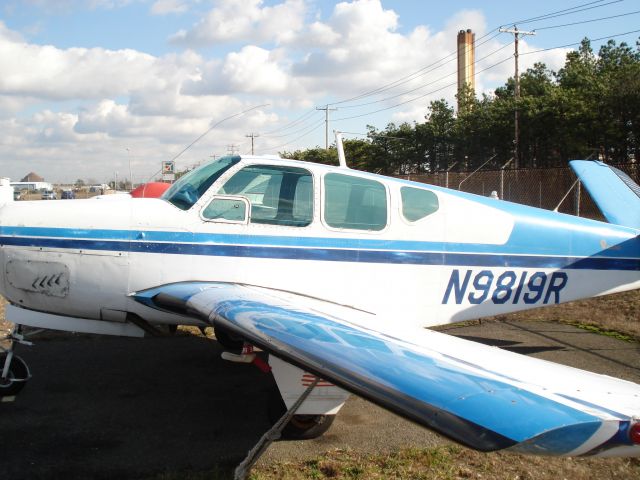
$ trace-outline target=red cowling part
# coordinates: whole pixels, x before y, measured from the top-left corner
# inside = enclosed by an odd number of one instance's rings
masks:
[[[632,443],[637,445],[640,444],[640,423],[634,423],[633,425],[632,423],[629,433],[630,439]]]
[[[150,182],[139,186],[130,192],[131,196],[135,198],[157,198],[161,197],[164,192],[171,186],[171,184],[162,182]]]

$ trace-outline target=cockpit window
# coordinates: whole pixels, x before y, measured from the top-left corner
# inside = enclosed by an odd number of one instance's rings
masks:
[[[218,160],[204,165],[188,173],[181,177],[164,193],[163,198],[182,210],[187,210],[192,207],[216,180],[227,170],[240,161],[240,156],[226,156]]]
[[[255,165],[245,167],[232,176],[221,188],[217,194],[232,195],[239,195],[247,198],[251,205],[250,223],[256,223],[300,227],[308,226],[313,220],[313,181],[311,173],[304,169],[296,167],[268,165]]]
[[[402,207],[402,211],[404,218],[410,222],[417,221],[437,211],[439,207],[438,197],[432,191],[409,187],[401,187]]]

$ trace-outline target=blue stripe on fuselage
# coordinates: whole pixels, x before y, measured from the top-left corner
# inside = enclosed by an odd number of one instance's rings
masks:
[[[110,232],[111,238],[117,238],[116,231],[98,231],[97,239],[75,238],[67,238],[0,236],[0,244],[6,245],[85,250],[97,250],[150,253],[215,256],[328,261],[430,265],[531,268],[579,269],[640,271],[640,259],[636,258],[581,257],[563,256],[512,255],[501,253],[476,253],[471,247],[469,252],[455,252],[447,251],[451,244],[439,244],[441,251],[407,251],[384,249],[376,250],[356,249],[361,240],[351,240],[351,248],[321,248],[310,246],[280,246],[257,244],[254,236],[227,236],[227,241],[235,237],[245,244],[189,243],[121,240],[109,239],[105,233]],[[291,241],[292,237],[266,237],[272,240],[284,239]],[[121,237],[132,237],[128,231],[122,231]],[[378,241],[387,244],[405,243],[393,241]],[[83,236],[97,231],[80,231]],[[349,245],[348,240],[339,240],[343,245]],[[314,238],[312,243],[319,243],[320,238]],[[244,243],[248,239],[253,240],[252,244]],[[5,233],[6,226],[0,232]],[[296,240],[308,240],[302,238]]]
[[[484,253],[514,255],[539,255],[581,258],[594,256],[612,258],[640,258],[640,238],[632,230],[603,224],[602,229],[597,235],[556,228],[544,228],[539,225],[522,224],[516,226],[508,242],[504,244],[440,242],[362,238],[311,237],[301,236],[205,233],[174,231],[108,229],[83,229],[40,227],[0,226],[0,242],[7,237],[27,237],[48,239],[110,241],[120,242],[141,241],[155,243],[184,243],[201,245],[237,245],[267,247],[289,247],[424,252]]]

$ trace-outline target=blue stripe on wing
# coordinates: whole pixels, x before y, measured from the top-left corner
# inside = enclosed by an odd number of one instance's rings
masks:
[[[168,285],[137,294],[133,297],[142,303],[162,309],[162,300],[168,296],[180,299],[191,312],[197,311],[201,318],[220,325],[242,336],[252,343],[298,366],[391,410],[464,444],[480,450],[493,450],[512,447],[531,453],[562,455],[574,451],[590,439],[603,423],[601,418],[530,391],[515,387],[506,380],[474,367],[462,351],[460,360],[368,330],[352,325],[328,315],[322,315],[238,285],[199,282]],[[621,425],[628,423],[623,415],[621,421],[613,420]]]

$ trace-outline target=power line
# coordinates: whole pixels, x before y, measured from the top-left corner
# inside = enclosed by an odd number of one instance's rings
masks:
[[[607,6],[613,4],[622,2],[624,0],[614,0],[606,3],[602,3],[602,0],[595,1],[569,8],[546,14],[536,17],[506,23],[502,25],[524,24],[534,22],[534,21],[550,19],[590,10]],[[590,6],[588,5],[598,4],[600,5]],[[588,8],[581,8],[586,7]]]
[[[443,86],[439,88],[413,98],[388,107],[376,110],[368,113],[335,119],[334,121],[341,121],[370,115],[395,108],[420,99],[450,87],[457,85],[457,79],[456,81]],[[475,75],[495,67],[507,61],[511,60],[511,56],[510,56],[492,65],[481,70],[475,72]]]
[[[401,102],[391,106],[362,114],[334,119],[334,121],[340,121],[359,118],[395,108],[407,104],[425,97],[432,94],[453,86],[458,84],[456,81],[439,88],[426,93],[403,102]],[[580,45],[581,41],[572,43],[538,50],[518,54],[521,56],[557,49]],[[606,36],[590,40],[594,41],[598,41],[640,32],[640,29]],[[475,72],[476,77],[480,73],[496,67],[497,66],[511,59],[511,57],[508,57],[483,69]]]
[[[354,97],[336,102],[330,103],[330,105],[339,105],[371,96],[397,87],[401,85],[405,84],[434,71],[455,60],[457,56],[457,51],[454,51],[422,68],[408,75],[401,77],[400,79]],[[476,45],[476,49],[499,35],[499,32],[490,38]],[[481,37],[481,39],[489,35],[492,32],[490,32]],[[438,64],[439,62],[445,62],[439,65]],[[343,108],[353,108],[351,107],[340,107]]]
[[[248,112],[258,108],[267,106],[270,104],[261,104],[263,105],[258,105],[250,108],[238,113],[226,117],[219,121],[214,124],[185,148],[171,159],[171,161],[174,161],[189,149],[204,137],[216,127],[227,120],[235,117],[240,116]]]
[[[443,57],[412,73],[401,77],[394,81],[372,90],[370,90],[356,96],[330,103],[329,105],[339,105],[371,96],[411,81],[418,77],[428,73],[455,59],[458,51],[453,51]],[[603,0],[596,0],[546,14],[526,19],[513,22],[508,22],[502,25],[509,25],[527,23],[533,21],[561,16],[602,7],[615,3],[618,3],[624,0],[616,0],[602,4]],[[476,48],[488,42],[499,35],[498,28],[493,28],[477,40]],[[496,34],[480,43],[480,41],[491,35],[494,31]],[[440,62],[444,62],[442,65],[436,66]],[[431,69],[431,67],[435,67],[431,70],[424,72],[426,70]],[[595,4],[601,4],[599,5],[591,6]],[[446,60],[450,57],[454,57],[448,60]]]
[[[321,121],[317,123],[300,136],[285,143],[274,147],[270,147],[271,150],[275,150],[293,143],[306,136],[317,129],[320,126],[324,123],[324,120],[321,120]]]
[[[290,136],[295,135],[308,127],[309,122],[317,120],[314,118],[310,118],[301,123],[301,127],[295,130],[285,134],[280,135],[262,134],[263,137],[274,138],[282,138]],[[314,108],[314,113],[319,113],[315,110]]]
[[[339,105],[379,94],[410,82],[441,68],[455,59],[456,52],[451,52],[443,57],[407,75],[400,77],[394,81],[352,97],[328,104],[327,108],[331,105]],[[505,24],[525,23],[564,16],[603,7],[623,1],[624,0],[616,0],[603,3],[605,0],[597,0],[576,5],[572,7],[525,19],[514,22],[509,22]],[[304,129],[311,122],[315,109],[306,112],[294,120],[282,126],[270,131],[261,133],[266,137],[280,138],[294,135]],[[360,117],[376,113],[403,105],[454,85],[455,83],[437,89],[404,102],[368,113],[336,119],[337,121]],[[434,81],[415,88],[389,97],[358,105],[345,105],[340,108],[354,108],[377,103],[382,103],[421,89],[436,82]],[[476,48],[492,40],[500,34],[496,27],[478,39],[476,43]],[[302,127],[286,134],[274,136],[273,133],[288,130],[301,125]],[[502,63],[507,60],[503,60],[482,70],[485,71]],[[483,59],[510,45],[508,44],[478,60]],[[571,44],[537,51],[543,51],[566,47],[575,44]],[[327,137],[328,119],[325,119],[325,137]],[[308,131],[299,136],[296,140],[306,135]],[[328,146],[328,137],[324,143]],[[316,129],[317,123],[310,130]],[[324,112],[326,118],[329,112]],[[444,79],[452,74],[440,78]],[[535,52],[528,52],[524,55]]]
[[[456,70],[427,83],[423,84],[420,86],[400,93],[392,96],[369,102],[360,104],[352,105],[347,105],[340,108],[346,109],[349,108],[356,108],[373,104],[386,102],[386,101],[409,94],[445,79],[452,76],[457,74],[457,70]],[[474,61],[474,65],[487,58],[508,47],[515,42],[513,42],[506,44],[501,47],[482,57]]]
[[[282,130],[286,130],[301,122],[306,118],[315,113],[317,111],[314,109],[312,109],[307,112],[301,116],[294,120],[288,123],[283,126],[270,131],[264,132],[263,131],[263,135],[267,136],[271,134]]]
[[[547,51],[557,49],[570,47],[574,46],[581,45],[582,41],[578,41],[580,42],[575,42],[558,46],[541,49],[531,51],[520,54],[521,56],[533,54]],[[601,40],[610,39],[631,34],[640,32],[640,29],[634,30],[617,34],[609,35],[604,36],[599,38],[589,39],[589,41],[596,42]]]
[[[590,23],[616,18],[640,13],[640,10],[636,10],[638,11],[629,12],[622,14],[604,17],[576,22],[569,23],[557,25],[542,27],[535,28],[535,32],[536,31],[551,29],[564,27],[577,25],[581,24]]]

